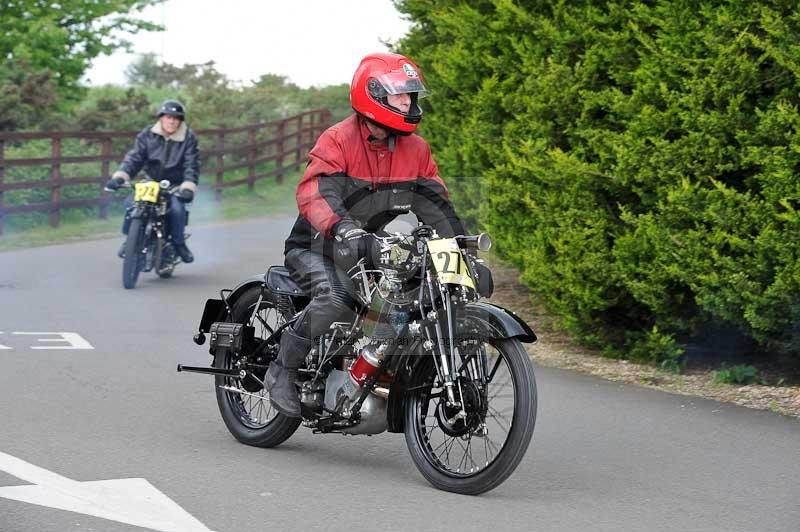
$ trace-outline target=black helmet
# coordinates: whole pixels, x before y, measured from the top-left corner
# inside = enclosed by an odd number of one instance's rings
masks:
[[[185,109],[183,104],[177,100],[169,99],[162,102],[159,108],[157,115],[159,118],[164,115],[176,117],[182,120],[185,118]]]

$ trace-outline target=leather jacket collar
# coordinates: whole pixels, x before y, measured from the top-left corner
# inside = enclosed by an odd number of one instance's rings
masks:
[[[186,137],[187,127],[185,122],[182,122],[176,132],[171,135],[166,135],[161,126],[160,121],[158,121],[152,126],[151,131],[156,134],[166,138],[167,139],[174,142],[183,142]]]

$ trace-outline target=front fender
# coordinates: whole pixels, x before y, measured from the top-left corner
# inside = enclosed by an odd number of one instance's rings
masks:
[[[495,305],[481,302],[467,304],[461,315],[462,333],[475,334],[488,339],[502,339],[515,338],[524,343],[533,343],[538,339],[532,329],[519,317],[511,311]]]
[[[135,205],[130,208],[129,217],[131,219],[145,218],[147,213],[147,208],[140,205]]]

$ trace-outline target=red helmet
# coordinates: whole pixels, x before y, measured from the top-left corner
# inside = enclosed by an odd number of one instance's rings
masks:
[[[407,135],[415,130],[422,117],[422,112],[418,104],[418,99],[428,94],[421,74],[415,64],[402,55],[390,53],[374,53],[363,58],[356,71],[351,82],[350,95],[351,105],[356,112],[372,122],[397,134]],[[411,104],[407,114],[388,104],[388,95],[410,94]]]

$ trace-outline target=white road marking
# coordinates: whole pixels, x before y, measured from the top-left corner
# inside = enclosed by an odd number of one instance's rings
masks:
[[[163,532],[211,532],[208,528],[143,478],[134,478],[81,482],[75,481],[7,454],[0,452],[0,470],[34,485],[0,487],[0,497],[102,518]]]
[[[57,335],[57,338],[39,338],[38,342],[61,342],[63,345],[30,346],[31,349],[42,350],[94,350],[93,346],[79,334],[74,332],[13,332],[12,335],[42,336]]]
[[[8,350],[12,349],[11,347],[0,344],[0,350]],[[3,332],[0,332],[0,334],[3,334]]]

